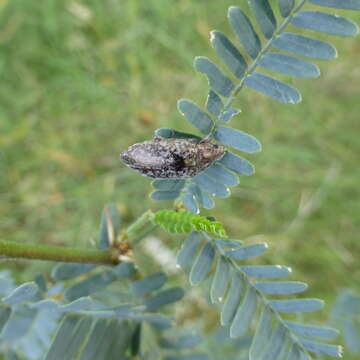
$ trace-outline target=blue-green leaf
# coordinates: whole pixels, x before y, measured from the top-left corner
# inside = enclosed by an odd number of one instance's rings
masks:
[[[115,240],[119,231],[121,223],[119,212],[115,204],[109,204],[105,206],[105,207],[102,213],[100,228],[99,241],[99,249],[107,249]]]
[[[128,347],[129,339],[132,332],[127,322],[111,319],[112,320],[104,319],[98,319],[92,329],[85,346],[81,353],[80,360],[109,360],[128,359],[124,357],[125,352]]]
[[[322,354],[334,357],[342,357],[342,350],[341,346],[332,345],[319,343],[314,342],[302,339],[301,341],[300,341],[305,348],[309,351],[318,354]]]
[[[253,11],[257,21],[263,33],[267,38],[271,38],[277,26],[275,17],[268,0],[249,0],[249,3]]]
[[[214,180],[203,173],[201,173],[199,174],[193,178],[193,180],[201,189],[202,190],[221,198],[225,198],[231,195],[229,189],[222,184],[215,181]]]
[[[216,116],[219,116],[224,106],[224,105],[220,97],[212,90],[210,90],[207,98],[206,107],[207,111],[212,114]]]
[[[296,77],[303,78],[314,78],[320,76],[320,71],[318,67],[314,64],[296,57],[275,53],[266,53],[259,61],[259,65],[269,70],[276,72],[285,74]]]
[[[328,7],[333,8],[343,9],[350,10],[360,10],[360,0],[310,0],[308,1],[316,5]]]
[[[59,310],[60,306],[59,302],[56,301],[51,299],[44,299],[37,302],[29,304],[29,307],[32,309],[46,310],[50,310],[53,312],[55,312]]]
[[[202,282],[206,277],[212,265],[215,256],[215,252],[213,247],[210,243],[206,243],[202,250],[199,253],[193,265],[189,276],[189,280],[192,285],[196,285]]]
[[[69,315],[64,318],[52,344],[44,360],[74,359],[76,355],[83,344],[86,338],[92,324],[92,319],[87,317],[82,317],[71,315]]]
[[[199,209],[193,193],[189,192],[186,192],[182,197],[182,201],[183,203],[189,211],[195,214],[197,214],[199,213]]]
[[[1,306],[0,309],[0,334],[2,330],[3,329],[9,318],[11,313],[11,307],[3,306]]]
[[[301,312],[310,312],[315,311],[320,309],[324,306],[324,302],[319,299],[309,299],[302,299],[280,300],[270,300],[269,305],[273,307],[277,311],[286,313]]]
[[[290,282],[257,282],[253,284],[260,291],[270,295],[286,295],[303,292],[304,291],[308,288],[307,284],[302,282],[288,281]]]
[[[196,70],[200,72],[205,74],[208,78],[209,84],[212,89],[217,93],[223,96],[228,97],[230,96],[232,89],[233,91],[234,86],[230,79],[225,76],[218,68],[218,67],[207,58],[203,57],[196,57],[194,62],[194,66]]]
[[[33,300],[38,291],[38,287],[35,282],[27,282],[29,283],[24,283],[18,287],[13,290],[8,296],[2,299],[3,303],[11,305],[19,304],[20,303]]]
[[[35,317],[36,319],[37,312],[30,308],[24,307],[17,307],[16,311],[12,311],[10,317],[7,322],[1,334],[1,340],[8,343],[12,342],[17,341],[21,338],[29,333],[34,323]]]
[[[229,109],[225,111],[221,114],[219,118],[219,122],[223,122],[225,123],[229,122],[232,118],[234,116],[240,113],[240,110],[233,108],[229,108]]]
[[[195,197],[195,198],[198,202],[200,204],[205,208],[207,209],[211,209],[214,208],[215,204],[213,199],[211,197],[207,192],[201,190],[199,186],[194,183],[188,188],[188,191],[192,193]]]
[[[279,0],[279,4],[280,12],[283,17],[287,17],[291,12],[294,7],[295,1],[296,0]]]
[[[271,310],[267,307],[265,307],[261,314],[251,346],[249,354],[249,360],[258,360],[263,353],[265,346],[269,341],[272,329],[272,314]]]
[[[342,320],[341,321],[341,325],[343,332],[344,336],[344,340],[347,348],[351,354],[356,354],[360,353],[359,332],[355,317],[350,317],[352,318],[346,317],[344,316]]]
[[[289,267],[277,265],[265,265],[261,266],[242,266],[241,269],[244,272],[249,276],[253,277],[266,278],[275,278],[280,277],[287,276],[291,274],[291,270]]]
[[[157,314],[133,314],[130,318],[139,321],[143,321],[147,322],[155,327],[156,329],[161,330],[167,329],[171,327],[172,325],[172,319],[170,319],[161,315]]]
[[[237,37],[239,41],[246,51],[251,58],[256,58],[258,54],[261,49],[261,43],[258,36],[255,31],[249,19],[246,15],[239,7],[231,6],[228,11],[228,18],[231,26]]]
[[[191,233],[183,244],[177,256],[177,265],[184,267],[184,266],[192,263],[192,260],[196,252],[200,245],[202,239],[202,235],[201,234],[197,232],[192,232],[194,233]]]
[[[288,321],[285,321],[285,324],[294,332],[301,336],[312,338],[317,337],[319,337],[327,339],[332,339],[338,336],[340,332],[336,329],[327,327],[322,327],[310,325],[306,325],[292,322]]]
[[[285,339],[286,333],[286,329],[281,323],[277,324],[276,328],[273,329],[271,337],[270,337],[268,346],[266,350],[266,358],[269,359],[278,359],[283,347],[287,343]]]
[[[223,33],[216,31],[211,31],[211,43],[218,55],[224,62],[228,68],[237,78],[241,78],[244,74],[247,68],[247,64],[244,58],[230,40]]]
[[[225,293],[227,289],[228,285],[229,276],[230,270],[229,265],[226,260],[223,256],[219,256],[217,263],[215,275],[214,275],[211,287],[210,295],[212,303],[219,303],[223,302]]]
[[[358,29],[357,25],[353,22],[337,15],[334,15],[317,11],[301,11],[292,19],[291,23],[295,26],[302,28],[316,31],[332,35],[343,36],[352,36],[358,33]]]
[[[218,239],[213,240],[215,241],[216,245],[220,247],[225,250],[227,249],[225,248],[233,248],[232,250],[234,250],[234,248],[237,248],[241,246],[242,246],[242,242],[238,240],[230,240]]]
[[[166,356],[164,360],[209,360],[209,358],[207,354],[201,353],[196,353],[196,354],[178,355]]]
[[[252,319],[255,314],[257,306],[257,295],[253,288],[249,287],[243,300],[236,313],[230,328],[230,337],[233,338],[239,337],[244,335],[250,326]]]
[[[178,100],[178,109],[181,114],[185,116],[186,119],[202,133],[207,134],[211,131],[213,123],[212,118],[203,111],[195,104],[190,101],[185,99]]]
[[[231,279],[231,283],[230,288],[227,294],[226,298],[221,314],[221,325],[225,326],[230,324],[234,317],[240,301],[244,286],[244,281],[243,276],[237,273],[234,273]]]
[[[184,296],[184,290],[178,287],[174,287],[160,292],[155,295],[155,296],[147,298],[143,302],[147,309],[147,311],[155,311],[161,307],[162,307],[175,302],[179,300]]]
[[[95,265],[85,264],[65,263],[63,263],[56,266],[52,269],[51,275],[54,280],[58,281],[62,281],[72,279],[81,275],[85,273],[89,272],[95,268]]]
[[[337,58],[337,52],[335,47],[328,43],[323,41],[310,38],[302,35],[291,33],[284,32],[273,41],[273,46],[279,49],[300,55],[322,60],[329,60]]]
[[[74,312],[86,310],[91,310],[92,308],[95,304],[93,300],[89,297],[81,297],[83,298],[79,298],[74,301],[59,307],[58,310],[65,313],[68,312]]]
[[[160,343],[163,348],[172,349],[187,349],[192,348],[198,345],[202,342],[202,337],[198,335],[194,334],[188,334],[190,335],[185,335],[174,337],[165,337],[161,338]]]
[[[249,153],[253,153],[261,151],[261,145],[258,140],[254,137],[244,132],[228,127],[222,126],[218,126],[218,127],[214,135],[215,139],[221,143],[225,145],[229,146],[241,151]]]
[[[164,191],[181,191],[184,186],[186,181],[182,179],[157,179],[159,180],[155,180],[151,183],[153,187],[157,190]]]
[[[306,352],[301,348],[300,348],[299,344],[292,344],[294,345],[290,348],[289,355],[288,359],[295,360],[309,360],[310,358]]]
[[[167,279],[166,275],[162,272],[158,272],[158,273],[153,274],[142,279],[132,282],[131,287],[133,294],[137,297],[141,297],[153,291],[160,289],[165,283]]]
[[[215,163],[204,171],[205,174],[212,178],[216,181],[222,183],[226,186],[235,186],[239,184],[239,180],[237,176],[222,166]]]
[[[155,131],[155,135],[157,135],[166,138],[173,138],[190,139],[194,138],[195,139],[201,140],[202,138],[193,134],[190,133],[180,132],[173,129],[165,128],[160,128]]]
[[[153,200],[160,201],[169,200],[173,200],[179,197],[180,196],[180,192],[178,191],[156,191],[151,193],[151,197]]]
[[[103,289],[112,282],[116,280],[116,276],[114,272],[109,270],[90,276],[79,282],[71,286],[65,291],[64,296],[66,300],[71,301],[81,297],[86,296],[99,291]]]
[[[130,278],[135,274],[136,270],[134,263],[132,262],[126,261],[128,262],[123,262],[111,268],[111,271],[117,276],[128,278]]]
[[[259,243],[261,244],[256,244],[237,248],[234,250],[230,250],[225,252],[225,255],[232,258],[232,259],[239,260],[244,260],[250,258],[259,256],[265,252],[268,248],[268,245],[265,243]]]
[[[301,100],[301,96],[297,89],[285,83],[263,74],[255,72],[244,80],[245,85],[250,88],[260,92],[273,98],[284,103],[293,104],[299,103]]]
[[[243,158],[229,151],[227,151],[220,161],[224,166],[236,172],[241,175],[252,175],[254,172],[254,167],[250,162]]]

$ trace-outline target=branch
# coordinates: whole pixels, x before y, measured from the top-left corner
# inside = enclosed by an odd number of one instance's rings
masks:
[[[31,244],[13,242],[0,240],[0,259],[32,259],[52,261],[76,263],[94,264],[115,265],[121,263],[122,255],[126,255],[130,248],[128,241],[129,238],[137,239],[141,235],[142,231],[154,230],[154,226],[151,222],[154,214],[149,210],[143,214],[121,234],[119,239],[106,250],[88,249]]]
[[[83,249],[79,248],[63,247],[44,245],[40,245],[21,243],[6,241],[0,241],[0,257],[16,259],[33,259],[53,261],[78,263],[95,264],[115,265],[121,262],[118,258],[117,249],[111,248],[104,250]]]

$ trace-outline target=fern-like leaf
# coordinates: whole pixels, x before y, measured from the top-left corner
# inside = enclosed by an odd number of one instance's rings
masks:
[[[160,210],[154,214],[153,223],[162,227],[168,231],[174,233],[188,233],[192,231],[202,231],[222,237],[226,237],[226,233],[223,225],[219,222],[209,218],[202,216],[196,215],[190,212],[183,211],[179,212],[171,210]]]
[[[254,138],[230,128],[222,126],[221,123],[229,121],[240,111],[232,107],[232,103],[243,88],[249,88],[287,104],[295,104],[301,101],[301,94],[296,88],[277,78],[277,73],[297,78],[313,78],[320,75],[319,67],[310,61],[302,59],[299,55],[314,59],[329,60],[337,56],[336,50],[330,43],[300,34],[286,31],[290,25],[297,28],[339,36],[354,36],[359,30],[355,23],[343,17],[317,10],[322,7],[350,10],[360,10],[360,0],[277,0],[281,16],[277,17],[273,2],[268,0],[248,0],[250,16],[246,15],[247,11],[232,5],[228,11],[228,20],[235,37],[234,39],[220,31],[212,31],[210,41],[219,59],[225,66],[219,66],[207,57],[196,57],[194,64],[196,70],[206,75],[210,88],[205,111],[188,100],[179,102],[179,110],[197,130],[238,151],[252,153],[260,150],[260,145]],[[214,175],[214,168],[206,173],[206,177],[202,174],[198,177],[186,181],[182,188],[176,191],[158,190],[151,195],[154,200],[172,200],[180,197],[189,211],[197,213],[200,207],[211,208],[214,202],[209,200],[212,196],[225,197],[230,195],[229,187],[234,185],[224,182],[223,177]],[[239,156],[228,152],[220,162],[226,169],[216,168],[217,175],[229,170],[241,174],[251,175],[253,169],[251,164],[241,158],[242,165],[238,166],[228,159]],[[157,133],[167,137],[183,137],[184,133],[161,128]],[[275,74],[270,76],[260,72],[261,67]],[[257,34],[255,21],[262,34]],[[185,137],[193,137],[191,133]]]
[[[177,261],[181,265],[190,265],[189,281],[193,285],[198,284],[204,281],[207,277],[211,278],[210,298],[221,310],[220,320],[222,325],[229,328],[230,337],[234,338],[245,335],[249,330],[256,317],[257,309],[262,313],[257,322],[255,335],[250,348],[250,360],[268,359],[279,360],[286,358],[293,359],[309,359],[309,352],[337,357],[341,357],[341,347],[312,341],[311,337],[322,338],[326,340],[334,337],[339,333],[334,329],[302,324],[284,320],[281,314],[285,313],[298,314],[315,311],[323,307],[324,303],[318,299],[308,298],[272,299],[273,295],[285,295],[289,296],[305,291],[307,287],[306,283],[291,281],[265,281],[261,279],[275,279],[290,275],[291,271],[288,267],[268,265],[264,266],[246,266],[238,263],[245,259],[261,255],[267,248],[266,244],[260,244],[244,245],[235,241],[212,239],[205,234],[195,233],[190,235],[178,255],[178,259],[186,259],[186,261]],[[215,266],[215,273],[210,271]]]

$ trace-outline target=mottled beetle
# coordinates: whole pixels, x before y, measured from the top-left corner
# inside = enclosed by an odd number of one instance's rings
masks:
[[[148,177],[165,179],[190,178],[195,176],[208,167],[216,161],[221,159],[225,153],[225,148],[220,145],[211,143],[208,139],[199,140],[194,138],[164,138],[160,136],[155,136],[152,140],[134,144],[125,151],[120,154],[120,159],[129,167],[143,175]]]

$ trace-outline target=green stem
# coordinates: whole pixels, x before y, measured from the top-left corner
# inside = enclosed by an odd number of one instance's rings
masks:
[[[90,264],[99,264],[114,265],[120,262],[115,254],[116,250],[111,248],[105,251],[99,250],[93,250],[77,248],[52,246],[46,245],[39,245],[4,241],[0,241],[0,257],[15,259],[33,259],[63,262],[83,263]]]
[[[154,215],[152,211],[148,210],[140,216],[136,221],[129,226],[123,234],[123,238],[134,237],[136,237],[146,224],[152,223],[151,222]]]
[[[63,262],[93,264],[115,265],[120,263],[119,255],[121,255],[121,249],[116,247],[111,247],[106,250],[86,249],[67,247],[61,247],[55,246],[20,243],[5,241],[0,241],[0,259],[31,259]],[[132,224],[128,228],[122,235],[121,240],[124,240],[130,238],[137,238],[145,225],[149,225],[154,215],[149,209],[143,214]],[[154,229],[153,224],[150,230]]]

